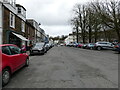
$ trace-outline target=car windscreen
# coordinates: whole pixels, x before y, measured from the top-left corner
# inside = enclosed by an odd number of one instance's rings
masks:
[[[90,45],[96,45],[94,43],[90,43]]]
[[[44,46],[44,43],[39,43],[41,44],[37,44],[33,47],[36,48],[40,48]]]

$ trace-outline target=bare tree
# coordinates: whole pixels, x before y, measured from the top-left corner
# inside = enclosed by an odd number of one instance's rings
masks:
[[[120,43],[120,1],[115,1],[113,0],[113,1],[97,3],[91,4],[93,5],[95,10],[98,12],[100,17],[102,21],[102,25],[103,24],[108,27],[114,30],[115,30],[115,31],[117,34],[117,36]]]
[[[78,24],[80,29],[78,30],[82,30],[79,32],[81,32],[82,42],[85,43],[86,41],[86,14],[85,5],[76,4],[76,5],[74,9],[75,14],[77,18],[77,24]]]
[[[111,41],[111,39],[116,38],[120,43],[120,1],[113,1],[115,0],[107,2],[99,2],[99,1],[88,3],[90,4],[82,5],[78,4],[74,6],[75,17],[78,19],[73,18],[74,24],[78,29],[75,30],[80,30],[83,43],[85,43],[87,38],[88,39],[90,44],[94,38],[94,42],[97,42],[100,38],[104,38],[107,42],[107,40]],[[114,34],[115,36],[115,37],[111,35]],[[116,34],[114,33],[115,31],[116,33]],[[103,37],[100,36],[104,35],[103,36]],[[117,34],[117,39],[116,37]]]
[[[74,25],[73,28],[75,31],[77,39],[77,44],[79,41],[79,35],[78,37],[79,33],[79,22],[77,17],[76,17],[71,20],[71,24]]]

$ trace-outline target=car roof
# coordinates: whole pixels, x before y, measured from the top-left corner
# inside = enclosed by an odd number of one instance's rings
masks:
[[[103,41],[105,42],[96,42],[99,43],[109,43],[111,42],[107,42]]]
[[[34,43],[37,44],[46,44],[42,42],[38,43]]]
[[[17,45],[11,44],[0,44],[0,47],[5,46],[15,46]]]

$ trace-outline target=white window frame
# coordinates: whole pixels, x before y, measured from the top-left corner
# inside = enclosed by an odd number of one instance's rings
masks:
[[[15,28],[15,15],[14,14],[10,12],[10,27]]]
[[[21,25],[22,32],[25,32],[25,22],[23,21],[22,20]]]
[[[21,7],[19,7],[18,6],[17,11],[20,15],[22,12],[22,11]]]

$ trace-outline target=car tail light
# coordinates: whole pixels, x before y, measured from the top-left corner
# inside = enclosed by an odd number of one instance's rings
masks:
[[[98,45],[94,44],[95,47]]]
[[[115,48],[119,48],[119,46],[117,45],[115,45]]]

